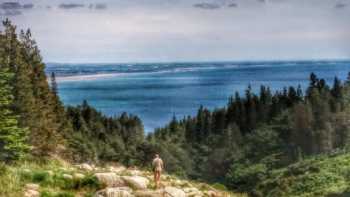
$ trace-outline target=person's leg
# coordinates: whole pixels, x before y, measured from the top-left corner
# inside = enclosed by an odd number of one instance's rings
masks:
[[[163,172],[159,171],[158,174],[158,178],[159,186],[161,183],[161,173]]]
[[[158,172],[154,171],[154,182],[157,188],[157,173]]]
[[[156,171],[156,187],[159,188],[160,178],[160,172],[158,171]]]

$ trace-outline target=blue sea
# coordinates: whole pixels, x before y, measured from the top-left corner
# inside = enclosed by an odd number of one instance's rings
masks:
[[[90,104],[105,114],[111,116],[117,115],[126,112],[139,116],[143,121],[146,132],[152,132],[155,128],[164,126],[175,114],[178,118],[196,114],[198,108],[202,105],[211,109],[225,106],[229,97],[237,91],[243,94],[249,84],[256,93],[261,85],[270,86],[273,91],[279,90],[286,86],[300,86],[305,89],[308,84],[308,79],[311,72],[315,73],[321,78],[325,79],[331,84],[336,76],[345,81],[350,70],[350,61],[265,61],[263,62],[234,62],[188,63],[158,63],[136,64],[65,64],[47,63],[46,73],[56,72],[60,96],[65,105],[76,105],[81,104],[83,100],[87,100]]]

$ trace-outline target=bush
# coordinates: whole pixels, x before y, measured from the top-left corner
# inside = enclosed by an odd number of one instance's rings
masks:
[[[228,190],[226,186],[222,184],[218,183],[216,183],[211,186],[218,190],[225,191],[227,191]]]
[[[256,164],[250,165],[240,164],[236,164],[238,165],[233,165],[230,171],[227,175],[226,179],[229,186],[233,188],[237,188],[242,191],[252,191],[256,186],[259,183],[267,176],[268,172],[268,170],[265,164]]]
[[[87,187],[93,189],[99,189],[103,186],[102,185],[96,177],[92,175],[90,175],[85,177],[80,181],[81,183],[81,187]]]
[[[58,174],[60,175],[54,175],[53,179],[54,185],[54,186],[58,187],[62,189],[75,189],[75,185],[74,180],[70,179],[68,179],[64,178],[62,174]]]
[[[35,183],[45,183],[49,181],[50,177],[49,173],[48,172],[40,171],[35,171],[37,172],[33,172],[32,177],[32,181]]]

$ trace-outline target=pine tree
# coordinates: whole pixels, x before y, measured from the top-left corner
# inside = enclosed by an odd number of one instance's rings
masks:
[[[10,59],[9,55],[5,55],[6,49],[2,46],[5,46],[4,42],[4,38],[1,34],[0,41],[0,160],[6,161],[10,161],[14,160],[19,159],[29,150],[29,146],[26,144],[27,136],[27,130],[25,129],[19,128],[18,117],[13,113],[12,108],[13,103],[14,99],[12,92],[11,82],[13,78],[14,74],[10,71],[9,67]]]
[[[35,99],[33,93],[33,85],[32,81],[33,75],[33,69],[31,65],[25,60],[29,58],[26,49],[26,43],[19,43],[16,58],[16,65],[15,76],[13,81],[14,87],[13,91],[14,93],[14,108],[15,112],[19,115],[19,123],[21,127],[26,127],[30,130],[34,129],[35,119],[35,109],[36,111]],[[21,31],[20,38],[22,41],[26,35]]]

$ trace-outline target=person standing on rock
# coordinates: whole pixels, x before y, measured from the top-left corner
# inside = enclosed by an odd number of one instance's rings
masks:
[[[160,184],[160,180],[161,174],[163,170],[164,166],[162,159],[160,158],[158,154],[155,154],[155,158],[153,160],[152,165],[154,173],[154,179],[156,186],[156,188],[159,188]]]

